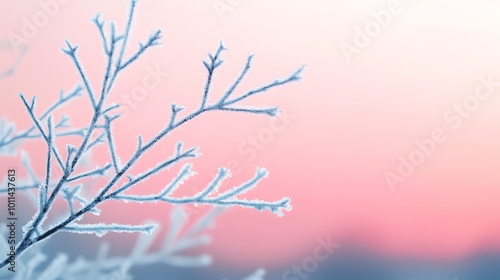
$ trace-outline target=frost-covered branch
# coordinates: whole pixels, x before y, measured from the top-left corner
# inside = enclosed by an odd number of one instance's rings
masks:
[[[160,44],[161,34],[159,30],[152,33],[145,43],[139,43],[139,49],[126,58],[126,52],[137,1],[132,0],[128,17],[123,32],[119,34],[115,22],[110,22],[108,33],[105,29],[105,24],[98,15],[92,20],[98,29],[107,60],[100,90],[92,88],[96,83],[90,81],[77,54],[78,46],[66,41],[66,47],[62,50],[72,61],[89,99],[92,116],[86,128],[81,131],[82,139],[78,146],[67,145],[64,159],[53,139],[59,136],[55,130],[60,127],[66,127],[68,119],[65,115],[60,122],[54,123],[53,117],[49,116],[55,105],[39,117],[36,113],[36,96],[29,100],[21,93],[21,99],[34,125],[24,136],[30,136],[33,130],[48,144],[45,181],[38,183],[38,210],[24,228],[24,236],[16,247],[16,255],[20,256],[30,247],[60,232],[68,232],[103,235],[109,232],[150,233],[156,226],[151,224],[141,225],[133,225],[110,223],[83,224],[79,222],[87,213],[99,214],[98,206],[106,201],[115,200],[127,202],[163,202],[173,204],[206,204],[214,206],[239,206],[261,210],[268,210],[282,217],[284,210],[289,211],[291,207],[289,197],[276,201],[248,200],[240,197],[256,186],[269,173],[264,169],[258,168],[255,176],[247,182],[219,194],[218,189],[221,184],[231,173],[223,167],[211,183],[199,193],[191,197],[173,197],[173,193],[186,179],[195,174],[191,170],[191,165],[185,165],[174,180],[157,195],[141,196],[133,194],[135,187],[149,178],[171,168],[175,164],[198,156],[198,147],[184,149],[181,141],[175,148],[172,156],[164,155],[158,164],[137,175],[130,174],[141,158],[170,133],[187,122],[207,112],[215,111],[226,112],[240,112],[273,116],[279,112],[276,107],[253,108],[239,105],[244,101],[253,96],[283,85],[299,80],[303,67],[293,72],[285,78],[276,80],[246,92],[239,96],[234,96],[238,87],[249,72],[253,55],[248,57],[246,65],[228,90],[222,94],[217,102],[209,104],[209,97],[216,70],[225,62],[220,58],[226,49],[221,42],[214,55],[209,53],[209,60],[203,62],[208,73],[199,108],[183,117],[179,116],[184,107],[172,105],[170,118],[163,129],[150,140],[144,141],[142,136],[138,136],[136,151],[127,160],[121,160],[118,154],[119,149],[114,140],[112,122],[119,121],[121,115],[110,115],[111,111],[119,107],[119,104],[107,105],[106,101],[120,73],[137,60],[150,48]],[[106,142],[110,153],[110,163],[94,169],[82,171],[78,167],[84,156],[100,143]],[[84,199],[80,194],[80,186],[73,183],[84,178],[100,178],[106,181],[96,193]],[[67,201],[69,213],[53,224],[47,224],[46,219],[52,211],[56,199],[62,199]],[[78,87],[70,96],[61,95],[58,104],[64,103],[73,95],[78,95],[82,88]],[[51,166],[55,161],[62,171],[57,180]],[[47,131],[43,126],[41,121],[48,116]],[[6,259],[0,264],[0,268],[8,264]],[[113,169],[113,174],[107,176],[108,169]],[[123,182],[124,177],[128,177],[128,182]]]
[[[102,223],[96,224],[81,224],[73,223],[63,227],[59,231],[64,231],[82,234],[94,234],[100,237],[110,232],[119,233],[144,233],[151,234],[155,230],[156,226],[154,225],[137,225],[111,224],[106,224]]]
[[[101,243],[95,257],[90,259],[79,256],[73,261],[64,253],[60,253],[51,261],[42,251],[40,246],[36,246],[31,250],[17,259],[16,279],[94,279],[99,280],[116,279],[129,279],[131,269],[157,264],[162,264],[177,267],[184,267],[189,268],[204,267],[212,264],[212,257],[208,254],[188,254],[188,250],[210,245],[212,238],[207,232],[214,225],[216,218],[225,210],[221,208],[214,208],[204,215],[194,223],[188,225],[187,213],[179,206],[171,210],[169,227],[162,239],[161,246],[153,246],[153,242],[158,241],[159,230],[154,231],[150,234],[138,234],[137,239],[129,254],[122,256],[113,256],[109,254],[110,245],[106,242]],[[242,280],[263,280],[266,272],[262,269],[258,270]],[[3,233],[0,237],[0,249],[8,245]],[[0,273],[0,277],[5,276]],[[2,229],[7,228],[3,225]]]
[[[269,210],[279,216],[283,215],[282,211],[291,209],[290,198],[284,198],[278,201],[273,202],[269,202],[258,200],[254,200],[238,199],[238,196],[244,194],[256,186],[269,173],[264,169],[258,169],[254,178],[232,189],[221,194],[218,194],[220,185],[230,174],[229,170],[220,167],[219,172],[212,182],[203,190],[197,194],[193,196],[179,198],[175,198],[170,196],[177,188],[191,176],[195,174],[191,169],[191,165],[187,163],[181,170],[171,183],[164,188],[161,192],[155,195],[140,196],[132,195],[120,195],[121,191],[117,191],[115,195],[110,195],[115,199],[141,203],[146,202],[167,202],[173,204],[190,204],[188,203],[227,206],[232,206],[236,205],[261,210]]]
[[[104,115],[105,119],[105,132],[108,142],[109,150],[115,171],[117,173],[119,172],[120,166],[119,158],[116,154],[116,150],[114,142],[113,135],[111,129],[111,122],[119,117],[118,115],[113,117],[109,117],[108,115]]]
[[[14,124],[8,124],[5,116],[0,123],[0,154],[14,154],[16,146],[23,140],[32,139],[38,139],[42,137],[41,133],[35,131],[38,129],[37,122],[43,121],[55,110],[77,97],[81,95],[82,87],[78,86],[69,93],[65,94],[61,90],[59,99],[37,118],[34,112],[34,106],[28,105],[29,110],[31,111],[32,117],[37,120],[29,129],[14,134],[15,128]],[[84,130],[86,129],[70,129],[66,131],[56,131],[56,137],[75,135],[83,136]],[[55,129],[68,128],[69,126],[69,116],[63,115],[62,119],[56,124]]]

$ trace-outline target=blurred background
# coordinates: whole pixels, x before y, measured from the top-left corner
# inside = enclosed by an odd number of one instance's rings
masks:
[[[229,50],[223,53],[224,64],[214,78],[211,100],[216,100],[239,74],[249,54],[256,54],[247,79],[240,86],[238,94],[280,78],[285,78],[302,65],[307,65],[301,81],[278,88],[249,100],[245,105],[260,106],[277,105],[283,113],[277,118],[220,112],[210,113],[183,126],[149,153],[134,170],[140,172],[171,155],[177,140],[183,140],[187,146],[199,146],[203,156],[192,161],[197,175],[184,184],[179,194],[196,193],[211,180],[221,166],[230,167],[233,175],[224,186],[229,187],[251,179],[257,167],[266,167],[271,175],[246,196],[250,199],[278,200],[286,196],[292,199],[293,210],[282,217],[245,208],[233,208],[221,215],[209,232],[214,241],[202,250],[215,258],[213,266],[198,269],[176,268],[159,264],[132,269],[136,279],[153,279],[159,275],[168,275],[178,279],[239,279],[261,267],[267,270],[267,279],[420,279],[467,280],[500,279],[500,171],[500,114],[500,3],[489,0],[449,0],[263,1],[204,0],[166,1],[140,0],[130,41],[131,51],[154,30],[160,28],[164,33],[161,47],[152,49],[120,76],[109,101],[122,103],[122,117],[114,127],[118,152],[124,160],[134,152],[137,134],[150,139],[168,122],[171,103],[183,104],[188,112],[198,108],[207,73],[202,62],[222,41]],[[130,1],[101,2],[96,0],[38,1],[8,1],[0,13],[0,73],[7,73],[0,81],[0,112],[22,130],[32,125],[17,93],[39,97],[39,108],[47,108],[58,96],[60,90],[70,91],[80,80],[70,59],[60,51],[66,39],[79,46],[78,55],[95,88],[102,82],[105,60],[98,31],[89,20],[99,11],[105,20],[114,20],[122,31]],[[78,236],[61,234],[51,240],[50,255],[62,251],[72,255],[94,255],[100,241],[107,240],[115,254],[128,254],[137,235]],[[111,203],[102,207],[103,214],[92,221],[140,223],[153,219],[161,222],[161,235],[168,231],[170,205],[139,205]],[[70,115],[74,126],[82,127],[91,117],[90,103],[85,97],[58,111]],[[45,159],[41,140],[22,143],[21,148],[30,154],[33,167],[42,177]],[[143,183],[136,194],[147,194],[162,188],[181,167],[177,166]],[[18,166],[20,176],[25,176],[19,155],[2,156],[1,169]],[[199,219],[210,207],[188,207],[190,222]],[[98,165],[110,160],[105,147],[91,158]],[[146,78],[156,81],[155,85],[138,94]],[[28,219],[35,211],[27,206],[22,211]]]

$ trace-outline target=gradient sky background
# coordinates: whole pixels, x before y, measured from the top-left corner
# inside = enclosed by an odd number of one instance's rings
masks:
[[[272,127],[268,118],[242,114],[212,113],[193,121],[174,133],[143,160],[137,171],[143,170],[170,154],[176,141],[181,139],[188,145],[199,145],[203,156],[193,161],[198,175],[185,184],[186,194],[209,182],[217,167],[237,161],[239,168],[230,183],[240,183],[252,177],[256,167],[266,167],[271,175],[247,197],[275,200],[288,195],[295,207],[282,218],[248,209],[233,209],[218,220],[211,250],[221,262],[249,267],[277,265],[301,259],[311,254],[317,239],[331,235],[338,243],[353,242],[384,255],[454,260],[484,250],[500,251],[500,173],[497,166],[500,161],[500,85],[456,130],[442,117],[445,112],[473,95],[481,75],[500,82],[500,2],[488,0],[401,1],[402,11],[348,63],[340,47],[343,42],[353,44],[357,28],[363,29],[373,18],[371,12],[386,9],[388,1],[306,1],[264,0],[244,1],[219,18],[211,0],[163,1],[141,0],[130,42],[146,39],[150,31],[160,28],[164,31],[163,47],[153,49],[119,78],[111,99],[118,100],[130,94],[148,73],[148,69],[159,67],[169,75],[116,125],[118,152],[127,158],[135,147],[136,135],[141,134],[148,140],[168,121],[170,103],[175,102],[195,110],[207,75],[201,61],[216,48],[220,38],[229,49],[224,55],[226,62],[216,77],[212,94],[221,94],[238,74],[249,53],[256,53],[252,71],[238,93],[288,75],[301,65],[307,65],[303,80],[272,91],[249,101],[247,105],[277,105],[292,116],[282,131],[273,131],[272,138],[252,159],[240,147],[249,147],[249,139]],[[29,41],[30,49],[14,76],[0,82],[1,112],[23,129],[31,124],[16,93],[39,96],[39,108],[45,108],[56,98],[60,89],[69,90],[79,81],[70,60],[60,51],[65,38],[78,45],[80,58],[96,87],[101,83],[104,60],[98,33],[88,19],[100,11],[105,19],[114,19],[122,28],[129,1],[88,1],[74,0],[63,6]],[[396,172],[402,156],[407,158],[417,147],[414,141],[429,138],[433,131],[442,128],[447,137],[414,173],[392,191],[384,178],[384,172]],[[166,220],[169,207],[164,205],[141,205],[132,209],[131,205],[113,204],[101,219],[134,223],[152,218]],[[9,1],[0,12],[2,39],[10,32],[21,34],[24,17],[31,19],[41,8],[37,1]],[[86,124],[90,115],[89,103],[84,99],[63,109],[72,116],[74,125]],[[174,172],[157,175],[142,186],[141,193],[149,193],[163,186]],[[0,57],[1,65],[8,65],[15,57],[13,51],[3,50]],[[34,153],[44,145],[30,142],[24,149]],[[35,167],[41,171],[45,158],[32,156]],[[20,164],[17,158],[8,158],[0,167]],[[97,162],[107,161],[105,152],[95,157]]]

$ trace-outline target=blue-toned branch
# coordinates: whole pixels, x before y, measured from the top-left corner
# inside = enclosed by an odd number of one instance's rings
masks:
[[[42,136],[40,133],[33,133],[37,128],[36,123],[26,131],[20,132],[16,134],[9,137],[12,133],[14,129],[11,125],[8,129],[7,127],[7,131],[3,131],[6,125],[6,121],[7,120],[3,119],[1,124],[0,135],[0,151],[4,148],[14,144],[22,140],[38,138]],[[76,97],[80,96],[82,88],[78,86],[68,94],[66,96],[61,90],[60,94],[59,99],[42,114],[38,119],[41,121],[45,120],[53,111],[67,103],[72,100]],[[57,132],[56,136],[60,137],[63,136],[78,135],[83,136],[84,129],[79,129],[62,132]],[[68,116],[63,116],[63,119],[56,126],[56,128],[64,128],[69,120]]]

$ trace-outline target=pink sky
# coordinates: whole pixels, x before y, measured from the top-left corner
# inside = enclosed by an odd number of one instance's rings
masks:
[[[129,156],[135,144],[135,135],[153,136],[167,120],[169,104],[175,101],[193,110],[198,103],[205,77],[201,62],[222,38],[229,49],[224,55],[227,62],[216,78],[213,94],[222,92],[237,75],[248,53],[256,54],[251,74],[240,90],[248,89],[287,75],[301,65],[307,65],[303,80],[253,99],[248,105],[278,105],[292,116],[280,131],[273,131],[272,138],[251,160],[240,149],[249,148],[249,138],[272,128],[269,118],[215,113],[194,121],[175,133],[155,151],[171,151],[176,140],[181,139],[188,145],[199,145],[204,156],[193,162],[198,175],[184,187],[204,186],[218,167],[236,160],[242,169],[230,181],[236,183],[252,177],[256,167],[266,167],[272,175],[247,197],[273,200],[291,196],[294,209],[281,218],[247,209],[235,209],[218,220],[213,249],[224,262],[244,263],[251,266],[302,258],[310,253],[318,237],[331,235],[339,241],[353,239],[384,254],[438,258],[458,258],[483,249],[500,248],[499,164],[500,160],[500,86],[472,112],[456,130],[443,117],[446,111],[473,95],[480,82],[480,76],[500,81],[500,3],[493,1],[403,1],[402,8],[371,42],[348,62],[339,47],[342,42],[353,45],[356,27],[363,29],[373,19],[371,12],[385,10],[390,1],[263,1],[244,1],[219,18],[212,1],[142,1],[139,5],[132,41],[144,40],[150,31],[160,27],[164,32],[163,47],[152,50],[119,79],[112,99],[118,100],[140,84],[148,69],[159,67],[170,75],[117,125],[119,151]],[[99,10],[106,19],[115,19],[122,28],[128,1],[108,3],[73,0],[66,4],[29,40],[30,50],[14,77],[0,82],[2,97],[1,112],[24,129],[29,123],[17,94],[20,90],[28,96],[39,95],[40,108],[45,108],[57,95],[60,89],[68,90],[78,81],[72,65],[60,51],[64,38],[80,46],[79,55],[96,86],[100,83],[104,60],[98,35],[89,18]],[[397,171],[400,156],[407,157],[418,148],[413,141],[429,138],[435,129],[443,129],[447,140],[437,145],[434,153],[392,192],[383,174]],[[24,17],[30,19],[42,9],[36,1],[13,2],[0,12],[0,34],[21,33]],[[152,216],[166,219],[167,207],[152,205],[139,212],[127,205],[120,205],[139,222]],[[80,102],[67,108],[77,124],[85,123],[89,115]],[[140,165],[146,168],[162,159],[162,152],[154,152]],[[163,186],[168,174],[149,180],[152,189]],[[41,169],[44,158],[38,158],[33,161]],[[2,62],[13,57],[2,53]],[[11,157],[8,164],[19,162]]]

